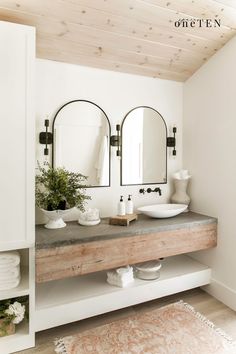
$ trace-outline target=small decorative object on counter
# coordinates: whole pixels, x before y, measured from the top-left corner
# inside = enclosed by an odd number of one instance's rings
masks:
[[[171,200],[172,203],[189,205],[190,201],[190,198],[188,194],[187,193],[188,184],[191,177],[189,174],[188,170],[181,170],[177,172],[173,175],[173,176],[175,191],[176,192],[172,195]],[[188,207],[185,211],[185,212],[189,211]]]
[[[131,195],[128,196],[127,206],[126,210],[127,214],[133,214],[133,201],[131,199]]]
[[[24,296],[25,297],[22,297],[11,299],[4,300],[0,301],[0,337],[6,336],[15,333],[15,325],[19,324],[24,318],[26,314],[26,310],[28,310],[28,297]]]
[[[154,260],[152,261],[145,262],[143,263],[137,264],[134,266],[135,272],[135,276],[138,278],[145,280],[154,280],[159,278],[160,276],[160,270],[162,266],[159,260]]]
[[[79,215],[78,223],[81,225],[86,226],[93,226],[99,224],[101,220],[100,221],[99,210],[95,208],[89,208],[84,212],[80,212]]]
[[[120,200],[118,204],[118,215],[121,216],[125,215],[126,213],[126,208],[125,203],[123,199],[123,196],[120,196]]]
[[[113,285],[119,287],[125,287],[132,283],[134,280],[133,273],[133,269],[132,267],[128,265],[128,266],[112,270],[108,271],[107,274],[107,282],[111,285]]]
[[[66,215],[71,213],[75,208],[68,208],[70,209],[62,210],[56,210],[50,211],[42,209],[41,210],[43,213],[49,220],[44,226],[48,229],[55,229],[62,228],[66,226],[66,224],[63,219]]]
[[[66,225],[62,218],[66,214],[70,212],[75,207],[84,212],[84,207],[85,201],[92,198],[85,194],[86,185],[84,183],[87,177],[79,173],[74,173],[62,168],[53,168],[46,162],[44,167],[39,166],[39,170],[40,174],[36,175],[36,204],[44,213],[50,221],[44,226],[49,229],[55,229],[65,227]]]
[[[119,216],[110,217],[109,221],[110,225],[128,226],[129,226],[130,222],[138,219],[138,215],[134,213],[135,214],[128,214],[121,216],[117,215]]]
[[[9,251],[5,252],[0,252],[0,291],[10,290],[11,289],[15,288],[19,285],[20,281],[20,255],[18,251]]]

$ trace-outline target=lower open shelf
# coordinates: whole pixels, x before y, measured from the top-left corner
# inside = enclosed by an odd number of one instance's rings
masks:
[[[36,286],[36,303],[35,332],[56,326],[79,320],[140,303],[208,284],[210,283],[211,273],[211,269],[186,255],[182,255],[165,259],[162,264],[161,274],[160,278],[156,280],[148,281],[137,279],[129,286],[125,288],[120,288],[109,285],[106,281],[106,272],[102,272],[39,284]]]
[[[25,321],[20,324],[16,326],[16,333],[8,336],[2,337],[0,339],[0,353],[3,354],[8,353],[12,353],[17,351],[26,349],[30,347],[34,346],[34,334],[30,334],[29,331],[29,324]]]

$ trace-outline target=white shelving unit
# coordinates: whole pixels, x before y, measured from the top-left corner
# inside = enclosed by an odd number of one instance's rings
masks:
[[[23,323],[18,325],[16,333],[12,335],[4,337],[1,338],[0,349],[1,347],[1,354],[5,354],[12,353],[17,351],[26,349],[34,346],[34,336],[31,336],[33,335],[29,333],[29,327],[28,323]]]
[[[35,134],[34,127],[35,123],[34,108],[34,73],[35,51],[35,29],[31,27],[0,21],[0,46],[1,50],[0,63],[0,91],[1,97],[0,114],[2,131],[0,143],[0,162],[1,166],[0,183],[1,204],[2,208],[0,212],[0,253],[6,251],[19,250],[21,255],[21,281],[19,287],[6,291],[0,291],[0,300],[8,299],[28,295],[29,299],[29,321],[17,325],[15,334],[0,338],[0,354],[8,354],[34,346],[35,333],[33,327],[33,321],[35,298],[35,243],[34,198]]]
[[[19,250],[29,248],[34,248],[35,246],[35,241],[29,242],[28,241],[22,242],[21,241],[19,242],[15,241],[17,242],[10,242],[2,244],[0,241],[1,246],[0,247],[0,251],[4,251]]]
[[[196,287],[205,285],[210,283],[211,273],[211,269],[185,255],[167,258],[169,259],[164,260],[161,272],[161,276],[158,280],[150,281],[135,279],[134,283],[126,288],[120,288],[106,284],[106,272],[100,272],[82,276],[38,284],[36,290],[36,305],[35,330],[38,331],[97,315],[161,297],[186,290]]]
[[[34,312],[35,293],[34,284],[34,266],[30,265],[34,263],[34,248],[28,248],[26,249],[20,250],[21,260],[22,264],[21,269],[21,280],[19,286],[15,288],[8,290],[4,291],[0,291],[0,301],[17,297],[25,296],[29,296],[29,321],[24,320],[22,323],[16,326],[16,332],[15,334],[3,337],[0,338],[0,353],[5,354],[12,353],[17,351],[26,349],[30,347],[34,346],[35,340],[35,333],[33,329],[33,325],[32,321]]]

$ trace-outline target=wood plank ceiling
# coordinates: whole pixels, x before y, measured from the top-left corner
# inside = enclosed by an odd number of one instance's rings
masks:
[[[0,20],[8,21],[35,26],[37,30],[37,57],[47,59],[142,75],[180,81],[184,81],[188,78],[236,33],[236,1],[232,0],[14,0],[0,0]],[[190,19],[203,19],[220,20],[221,26],[206,27],[206,22],[201,26],[190,27]],[[181,19],[189,19],[187,27],[175,27],[175,22]]]

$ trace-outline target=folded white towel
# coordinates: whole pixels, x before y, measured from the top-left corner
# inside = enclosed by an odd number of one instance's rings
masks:
[[[124,288],[125,287],[131,284],[134,280],[135,279],[133,279],[129,281],[122,281],[110,279],[107,279],[107,281],[110,285],[114,285],[115,286]]]
[[[133,272],[133,268],[129,266],[125,266],[127,267],[124,267],[107,271],[107,282],[112,285],[120,287],[125,287],[132,283],[134,281]]]
[[[107,271],[107,275],[108,279],[114,282],[116,281],[119,282],[129,282],[133,280],[133,268],[130,266],[125,266],[127,267],[122,267],[120,268]]]
[[[20,273],[20,267],[19,265],[15,267],[11,267],[4,269],[5,270],[0,269],[0,282],[6,280],[13,280],[19,277]]]
[[[118,268],[114,271],[119,275],[122,276],[124,275],[133,273],[133,269],[132,267],[128,265],[129,266]]]
[[[107,278],[115,281],[124,282],[133,280],[133,272],[132,274],[128,274],[124,276],[120,277],[115,274],[114,274],[107,272]]]
[[[20,261],[20,255],[18,251],[10,251],[8,252],[0,252],[0,269],[5,269],[10,267],[14,267],[18,265],[19,265]]]
[[[5,281],[1,280],[0,283],[0,290],[2,291],[12,289],[18,286],[20,282],[20,276],[16,278],[11,280],[3,280]]]

